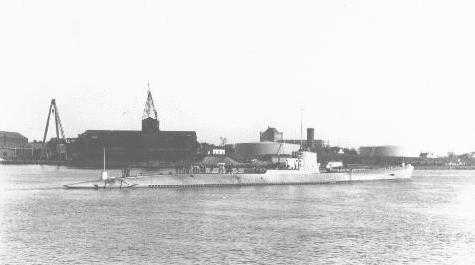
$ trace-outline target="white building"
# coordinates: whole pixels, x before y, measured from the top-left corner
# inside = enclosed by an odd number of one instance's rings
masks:
[[[225,149],[217,148],[218,149],[213,149],[208,153],[211,155],[225,155]]]

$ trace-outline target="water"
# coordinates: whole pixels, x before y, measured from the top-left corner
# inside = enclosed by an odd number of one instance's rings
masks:
[[[415,171],[412,181],[398,181],[308,186],[281,186],[214,188],[120,190],[65,190],[60,187],[64,184],[99,177],[98,170],[84,170],[47,166],[0,166],[0,263],[13,264],[228,264],[256,263],[261,264],[473,264],[475,260],[475,171]]]

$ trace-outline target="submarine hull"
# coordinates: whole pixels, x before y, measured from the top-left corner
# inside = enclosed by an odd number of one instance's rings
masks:
[[[410,179],[413,173],[414,167],[410,165],[403,166],[405,167],[362,170],[354,170],[346,172],[328,173],[324,173],[296,170],[268,170],[264,173],[258,174],[247,174],[243,173],[231,174],[207,174],[203,173],[195,174],[180,174],[164,175],[142,176],[123,178],[114,178],[106,180],[88,181],[65,185],[63,186],[68,189],[112,189],[135,188],[166,188],[191,187],[241,186],[262,185],[304,185],[330,183],[337,183],[380,180],[405,180]]]

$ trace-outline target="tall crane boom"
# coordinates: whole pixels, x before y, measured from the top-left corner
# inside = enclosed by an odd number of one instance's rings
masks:
[[[51,102],[48,113],[46,125],[42,144],[42,148],[41,157],[42,159],[46,158],[46,139],[49,127],[50,119],[52,113],[54,116],[56,133],[57,147],[58,152],[60,160],[64,158],[64,160],[67,160],[67,150],[68,149],[64,148],[64,153],[62,148],[61,147],[61,143],[66,144],[66,139],[61,121],[55,99],[52,99]]]
[[[156,120],[158,120],[158,115],[153,99],[150,88],[150,86],[148,83],[148,90],[147,99],[145,105],[143,114],[142,119],[152,118]]]

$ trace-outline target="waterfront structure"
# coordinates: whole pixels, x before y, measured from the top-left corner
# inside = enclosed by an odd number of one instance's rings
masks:
[[[79,135],[77,140],[73,144],[74,153],[74,158],[78,160],[96,160],[102,158],[103,150],[106,147],[108,160],[117,161],[174,161],[182,159],[190,158],[196,155],[199,146],[195,131],[160,131],[158,115],[150,90],[149,89],[142,119],[142,131],[124,130],[87,130],[83,133]]]
[[[4,131],[0,131],[0,158],[6,160],[19,159],[23,159],[31,157],[32,150],[30,145],[28,143],[28,138],[17,132]]]
[[[290,155],[294,152],[298,151],[300,149],[300,145],[296,144],[292,144],[279,142],[252,142],[250,143],[237,143],[235,146],[236,154],[242,157],[253,157],[269,155]]]
[[[96,160],[101,157],[103,148],[106,148],[109,160],[118,161],[145,161],[162,160],[171,161],[192,156],[196,154],[198,145],[195,131],[162,131],[149,133],[142,131],[108,130],[88,130],[78,136],[76,151],[78,160]]]
[[[260,142],[278,142],[282,140],[283,138],[283,133],[278,131],[277,129],[272,127],[268,127],[264,132],[260,132]]]
[[[209,155],[222,156],[226,154],[225,149],[223,148],[216,148],[212,149],[209,153]]]
[[[300,145],[301,144],[303,149],[309,150],[318,153],[324,149],[324,141],[319,139],[315,139],[315,133],[314,128],[307,128],[307,135],[306,139],[301,139],[303,140],[297,139],[284,139],[279,142],[281,142],[291,144],[296,144]]]
[[[41,159],[68,160],[67,154],[67,150],[66,145],[67,144],[66,139],[61,121],[55,99],[52,99],[50,105],[48,113],[46,125],[45,129],[42,144],[43,142],[42,148]],[[51,115],[54,115],[54,120],[56,132],[56,141],[54,141],[56,145],[56,150],[51,151],[51,147],[48,148],[47,145],[52,143],[52,141],[47,143],[46,140],[48,132]]]
[[[44,149],[43,148],[43,143],[40,141],[34,140],[34,141],[29,143],[30,146],[32,150],[32,160],[37,160],[41,159],[41,156]],[[48,147],[52,146],[47,143],[46,146],[46,151],[48,155],[52,150],[48,148]],[[58,145],[53,145],[52,149],[56,150],[56,146]]]
[[[283,132],[280,132],[275,128],[269,126],[264,132],[260,132],[260,142],[239,143],[235,144],[235,153],[239,156],[243,158],[257,157],[266,156],[290,155],[294,152],[300,150],[300,145],[296,144],[290,144],[282,142],[283,136]]]
[[[419,158],[426,159],[433,159],[438,158],[438,156],[431,152],[422,152],[419,154]],[[472,158],[474,158],[473,153],[470,154]]]
[[[307,128],[307,141],[311,141],[315,139],[314,138],[315,133],[314,128]]]
[[[361,156],[368,157],[403,157],[405,156],[404,151],[401,146],[389,145],[384,145],[382,146],[361,146],[359,149],[359,153]]]

